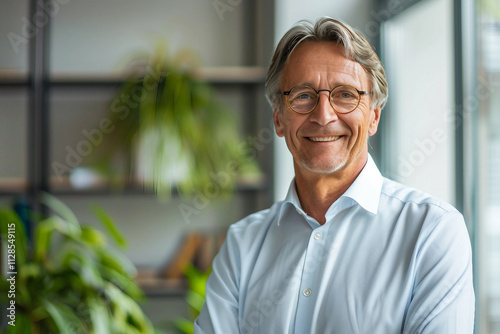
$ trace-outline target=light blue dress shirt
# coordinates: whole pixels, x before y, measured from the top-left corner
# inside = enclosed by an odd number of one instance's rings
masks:
[[[247,334],[252,333],[276,334],[281,333],[330,333],[347,334],[351,333],[384,334],[400,333],[469,334],[473,332],[475,298],[473,289],[470,239],[462,216],[454,207],[422,192],[402,185],[382,177],[370,156],[365,167],[352,185],[326,212],[326,224],[322,225],[302,211],[293,182],[284,201],[275,203],[271,208],[251,215],[230,227],[225,242],[213,263],[213,271],[207,282],[205,305],[195,323],[195,333]]]

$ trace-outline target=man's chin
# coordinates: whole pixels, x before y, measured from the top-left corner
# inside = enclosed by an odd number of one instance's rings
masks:
[[[346,162],[346,160],[345,160],[338,162],[322,163],[306,162],[302,162],[302,166],[307,170],[310,172],[320,174],[331,174],[336,172],[340,170],[345,166]]]

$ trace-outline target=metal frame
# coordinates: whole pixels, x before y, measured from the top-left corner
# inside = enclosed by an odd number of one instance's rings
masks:
[[[454,59],[455,85],[454,89],[455,97],[455,115],[463,120],[463,108],[464,96],[463,91],[464,81],[463,64],[464,66],[463,51],[462,53],[463,48],[462,13],[462,0],[453,0],[454,7],[454,11],[453,15],[454,19],[454,48],[455,46]],[[463,160],[464,162],[463,143],[464,129],[463,122],[456,122],[455,139],[455,170],[455,181],[456,189],[461,191],[460,195],[457,191],[456,200],[456,205],[459,211],[463,212],[464,204],[463,190],[464,186],[464,171]]]
[[[31,209],[37,212],[44,212],[40,199],[41,192],[48,191],[49,187],[48,176],[49,124],[48,93],[48,53],[50,21],[50,15],[45,15],[47,18],[47,23],[37,27],[37,33],[30,39],[29,50],[29,99],[28,124],[29,134],[28,161],[29,165],[28,186],[28,201]],[[34,18],[37,13],[44,13],[44,8],[49,5],[51,0],[30,0],[30,18]]]
[[[474,96],[478,81],[478,62],[476,53],[478,48],[476,21],[476,4],[474,0],[453,0],[454,5],[455,79],[455,101],[457,121],[455,135],[455,156],[457,208],[463,213],[471,236],[473,252],[473,260],[474,264],[480,264],[479,237],[478,228],[479,219],[478,204],[479,157],[478,130],[478,107],[466,106],[467,98]],[[476,303],[476,310],[475,333],[484,333],[483,322],[480,316],[482,314],[481,303]],[[479,280],[480,265],[474,265],[474,279],[476,295],[482,296]],[[472,108],[465,113],[464,106]]]

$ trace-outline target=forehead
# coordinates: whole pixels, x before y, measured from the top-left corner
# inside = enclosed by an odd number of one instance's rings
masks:
[[[328,85],[330,89],[333,85],[343,84],[348,84],[365,89],[368,81],[368,77],[363,67],[358,63],[346,57],[343,45],[333,42],[327,42],[305,41],[298,45],[291,54],[284,68],[281,80],[281,85],[296,85],[305,84],[316,85],[318,89],[320,85]]]

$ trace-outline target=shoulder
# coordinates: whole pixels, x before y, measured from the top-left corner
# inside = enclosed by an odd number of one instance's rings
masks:
[[[450,213],[459,213],[458,210],[449,203],[443,200],[437,198],[427,193],[415,188],[407,186],[392,180],[384,178],[384,180],[381,192],[381,199],[385,200],[386,202],[395,206],[408,207],[416,207],[427,212],[431,211],[437,213],[445,214]]]
[[[260,235],[266,232],[276,220],[279,213],[283,204],[282,202],[278,202],[271,206],[270,208],[253,213],[233,224],[229,228],[228,233],[228,237],[231,237],[239,239],[245,238],[246,239],[254,239]]]
[[[420,190],[406,186],[394,181],[384,178],[381,194],[379,211],[387,218],[405,226],[411,229],[419,234],[421,241],[425,240],[429,235],[437,235],[441,236],[446,235],[447,237],[460,235],[464,238],[468,236],[466,225],[462,214],[453,206],[447,202]]]
[[[387,220],[393,220],[398,226],[403,226],[406,232],[412,231],[416,240],[415,248],[420,259],[433,259],[453,250],[456,255],[462,254],[463,265],[466,266],[470,256],[470,240],[468,230],[462,214],[452,205],[429,194],[414,188],[406,186],[388,179],[384,179],[381,195],[381,205],[380,210]],[[454,258],[449,262],[458,261]],[[412,233],[404,233],[408,236]]]
[[[231,225],[228,230],[225,241],[219,253],[214,262],[215,266],[219,261],[223,262],[237,264],[238,270],[245,272],[245,268],[247,268],[247,264],[252,262],[254,258],[260,254],[262,246],[272,227],[277,225],[277,219],[282,203],[278,202],[269,208],[252,214]],[[231,262],[227,259],[233,259]]]
[[[284,203],[280,201],[275,203],[269,208],[259,211],[253,213],[240,220],[232,224],[229,228],[230,233],[249,233],[254,231],[258,231],[264,229],[274,222],[275,222],[282,207]]]

